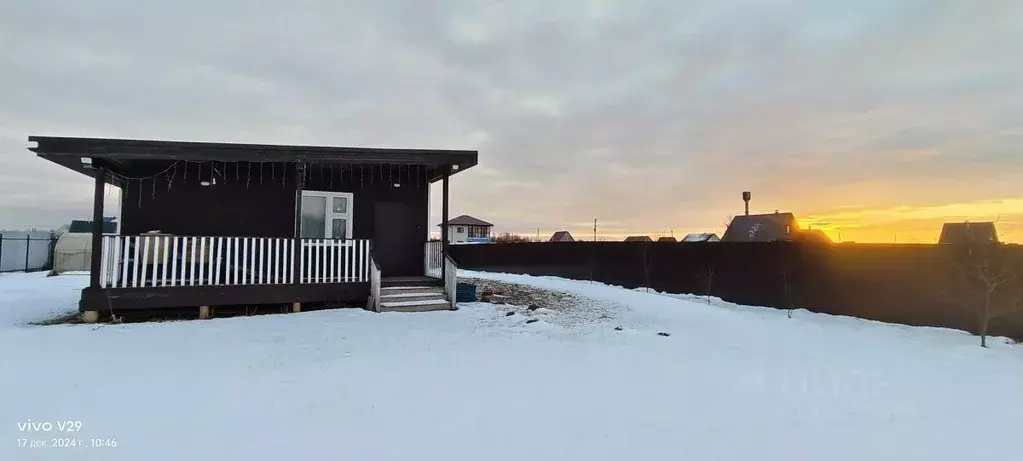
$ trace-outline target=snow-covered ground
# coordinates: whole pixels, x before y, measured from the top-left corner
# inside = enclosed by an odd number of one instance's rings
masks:
[[[480,303],[462,304],[460,311],[404,314],[345,310],[166,323],[36,326],[27,323],[74,309],[85,276],[45,277],[39,274],[0,275],[0,459],[94,460],[376,460],[617,460],[630,459],[759,460],[1011,460],[1023,452],[1023,348],[999,339],[985,350],[972,335],[952,330],[904,327],[798,311],[789,319],[783,311],[730,305],[552,278],[473,273],[462,274],[574,293],[580,304],[571,310],[526,309]],[[47,441],[72,437],[90,444],[92,438],[116,440],[117,447],[18,448],[19,439]],[[27,421],[53,423],[53,432],[20,431]],[[58,432],[57,420],[81,421],[81,432]]]

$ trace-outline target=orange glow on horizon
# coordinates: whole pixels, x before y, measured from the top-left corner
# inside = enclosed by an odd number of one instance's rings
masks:
[[[819,229],[835,242],[882,243],[911,243],[930,244],[937,243],[943,223],[950,222],[995,222],[1000,241],[1008,243],[1023,243],[1023,198],[1007,198],[1007,199],[917,207],[900,206],[861,208],[839,208],[804,214],[794,209],[801,229]],[[669,235],[667,231],[644,232],[640,226],[632,227],[623,224],[599,231],[599,241],[619,241],[630,235],[647,235],[654,239]],[[687,233],[712,232],[722,237],[725,230],[723,225],[719,227],[674,226],[674,237],[680,241]],[[571,226],[557,230],[568,230],[578,240],[593,241],[592,227],[585,228]],[[535,239],[534,232],[510,232]],[[555,230],[541,233],[541,240],[546,241]]]
[[[847,241],[885,243],[937,243],[943,223],[971,221],[976,222],[995,222],[1001,242],[1023,242],[1023,197],[999,200],[967,203],[958,203],[921,207],[896,206],[883,208],[847,209],[808,214],[799,220],[801,227],[819,229],[826,233],[836,241]]]

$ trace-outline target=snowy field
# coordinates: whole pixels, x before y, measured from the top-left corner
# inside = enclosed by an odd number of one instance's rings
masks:
[[[481,303],[463,304],[458,312],[376,314],[356,309],[197,321],[111,325],[36,326],[27,323],[74,310],[85,276],[44,277],[40,274],[0,275],[0,460],[417,460],[900,460],[1014,460],[1023,454],[1023,347],[996,338],[989,349],[979,348],[977,337],[951,330],[897,326],[797,311],[789,319],[785,312],[689,299],[553,278],[471,273],[475,276],[575,293],[581,302],[570,310],[529,310]],[[117,447],[18,448],[19,439],[47,441],[72,437],[82,441],[115,439]],[[54,424],[51,432],[19,430],[29,420]],[[80,432],[58,432],[58,420],[81,421]]]

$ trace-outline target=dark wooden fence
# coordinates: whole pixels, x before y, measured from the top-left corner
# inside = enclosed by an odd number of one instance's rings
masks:
[[[572,279],[597,281],[629,288],[648,287],[664,292],[707,294],[735,303],[784,309],[803,308],[811,311],[911,325],[947,327],[976,332],[979,326],[976,291],[971,291],[968,296],[959,280],[972,271],[963,269],[963,247],[943,245],[740,243],[575,242],[571,243],[521,243],[451,246],[451,253],[461,268],[487,271],[559,276]],[[991,321],[989,333],[1023,339],[1023,311]],[[1011,274],[1023,274],[1023,247],[998,245],[997,251],[1010,256]],[[998,289],[1003,293],[1023,293],[1017,278]]]

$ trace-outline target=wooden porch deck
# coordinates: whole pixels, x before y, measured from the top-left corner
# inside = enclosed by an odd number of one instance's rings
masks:
[[[365,305],[370,292],[369,282],[349,282],[343,283],[281,284],[273,285],[218,285],[196,286],[164,286],[150,287],[83,289],[78,311],[115,311],[172,308],[190,308],[206,306],[248,305],[306,303],[348,303]]]
[[[100,287],[83,289],[79,307],[80,312],[108,312],[182,308],[295,304],[302,303],[375,306],[381,307],[381,300],[372,301],[373,291],[369,268],[372,259],[369,241],[303,240],[297,247],[288,239],[157,236],[105,236],[101,260]],[[405,276],[387,277],[377,272],[379,287],[388,290],[408,288],[441,289],[441,300],[445,300],[448,289],[444,280],[435,276]],[[426,245],[425,273],[440,273],[436,241]]]

